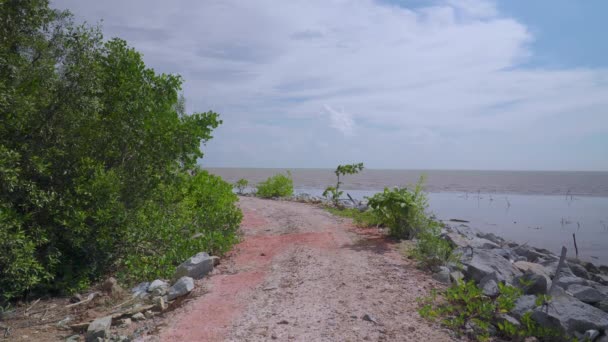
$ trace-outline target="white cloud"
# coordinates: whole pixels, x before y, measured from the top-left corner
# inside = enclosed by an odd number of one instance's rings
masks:
[[[376,167],[525,168],[530,156],[515,146],[522,141],[537,144],[550,155],[564,131],[574,140],[608,130],[608,71],[596,69],[553,70],[521,68],[520,64],[533,54],[530,45],[534,38],[527,27],[513,18],[501,16],[493,2],[480,0],[446,0],[425,8],[409,9],[372,0],[245,1],[235,0],[213,1],[94,1],[54,0],[59,7],[67,7],[91,21],[103,17],[106,35],[123,37],[143,53],[147,63],[160,71],[181,73],[186,81],[184,88],[190,110],[217,110],[226,122],[206,149],[206,162],[218,165],[298,166],[329,166],[350,153],[358,160],[368,160]],[[574,168],[582,168],[579,155],[563,153],[560,157],[538,162],[546,168],[567,168],[572,160],[578,161]],[[589,154],[587,165],[608,167],[607,158]],[[515,158],[505,165],[501,155],[523,153],[520,162]],[[458,155],[479,156],[459,163],[451,159]],[[263,161],[259,155],[272,151],[272,159]],[[403,153],[407,148],[425,151],[421,153]],[[323,148],[316,141],[322,141],[332,148]],[[337,137],[332,128],[344,134]]]
[[[341,132],[344,136],[350,136],[354,135],[355,131],[355,125],[354,121],[352,117],[349,113],[344,112],[343,108],[339,111],[335,109],[328,105],[324,105],[325,110],[329,114],[330,122],[330,126]]]

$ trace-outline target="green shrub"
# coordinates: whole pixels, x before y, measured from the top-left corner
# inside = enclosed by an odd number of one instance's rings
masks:
[[[291,174],[288,170],[286,175],[282,174],[277,174],[258,184],[257,187],[256,195],[263,198],[284,197],[293,196],[293,182]]]
[[[209,174],[205,171],[199,171],[194,177],[183,177],[178,187],[163,187],[137,212],[137,216],[129,230],[130,234],[127,238],[127,245],[132,246],[124,258],[120,260],[119,275],[124,281],[133,282],[139,279],[168,278],[173,274],[176,266],[191,256],[201,251],[217,255],[221,255],[228,251],[233,244],[237,242],[237,231],[243,214],[235,204],[237,199],[232,190],[232,186],[219,177]],[[162,211],[158,210],[159,205],[166,209]]]
[[[247,187],[249,183],[246,179],[240,179],[232,186],[237,189],[237,193],[242,195]]]
[[[459,258],[453,251],[453,246],[446,240],[440,236],[440,230],[438,224],[434,222],[435,223],[430,224],[428,229],[419,233],[414,247],[412,253],[415,259],[425,268],[431,269],[437,266],[444,266],[450,263],[459,263]]]
[[[469,334],[471,338],[481,341],[487,340],[492,330],[491,325],[496,324],[499,335],[505,338],[520,340],[526,337],[532,336],[540,338],[554,338],[560,336],[557,332],[541,327],[531,319],[530,313],[525,314],[521,320],[521,327],[517,328],[512,324],[500,318],[501,314],[508,313],[514,308],[516,300],[522,295],[521,290],[515,287],[499,283],[499,295],[495,298],[484,296],[482,290],[473,281],[461,282],[445,290],[442,300],[437,300],[438,296],[437,292],[433,292],[430,297],[418,300],[423,304],[418,313],[423,317],[432,320],[440,318],[442,324],[460,334]]]
[[[392,236],[409,239],[416,237],[418,233],[428,230],[428,228],[436,224],[427,214],[428,203],[426,195],[423,190],[424,177],[421,177],[412,192],[406,188],[395,188],[391,190],[385,188],[383,192],[376,194],[368,199],[368,204],[374,213],[383,224],[388,227]]]

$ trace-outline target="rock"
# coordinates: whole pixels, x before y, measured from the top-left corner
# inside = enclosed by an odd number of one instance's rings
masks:
[[[159,279],[155,279],[149,286],[147,290],[153,296],[162,296],[166,294],[170,286],[168,283]]]
[[[525,257],[530,262],[536,262],[537,260],[541,260],[546,258],[548,254],[541,253],[537,250],[531,247],[523,245],[513,248],[514,252],[518,255]]]
[[[520,297],[515,301],[515,307],[511,311],[511,313],[515,318],[520,319],[527,312],[533,310],[536,306],[536,296],[532,295],[524,295]]]
[[[571,293],[574,297],[583,302],[591,304],[600,302],[604,296],[597,290],[591,287],[582,285],[575,284],[568,287],[567,291]]]
[[[597,308],[607,313],[608,313],[608,298],[606,299],[604,299],[594,305],[597,307]]]
[[[586,279],[590,279],[590,277],[588,271],[582,266],[578,264],[574,263],[568,263],[568,265],[573,274],[578,277]]]
[[[373,323],[376,324],[378,324],[378,321],[375,319],[376,318],[368,314],[366,314],[362,316],[362,319]]]
[[[186,295],[194,289],[194,280],[190,277],[185,276],[177,280],[173,286],[169,289],[168,294],[168,300],[172,300],[178,297]]]
[[[517,319],[510,315],[506,314],[501,314],[497,315],[498,322],[507,322],[517,327],[519,327],[521,324]]]
[[[545,266],[538,264],[525,261],[517,261],[512,265],[517,269],[524,273],[530,272],[545,277],[547,284],[548,289],[551,285],[552,281],[551,280],[550,270],[545,267]]]
[[[137,321],[142,321],[146,319],[146,317],[140,312],[138,312],[131,316],[132,320]]]
[[[212,258],[205,252],[201,252],[190,258],[180,265],[178,267],[175,272],[173,279],[178,279],[186,276],[195,279],[200,279],[213,270],[214,262]]]
[[[108,316],[96,319],[89,324],[86,335],[86,341],[89,342],[97,341],[98,338],[104,339],[109,338],[110,334],[110,329],[112,321],[112,316]]]
[[[601,273],[601,272],[600,268],[599,268],[592,263],[583,261],[581,264],[589,273],[595,273],[593,274]]]
[[[444,266],[440,266],[440,267],[439,271],[433,274],[432,278],[440,282],[445,284],[449,284],[451,283],[450,278],[450,269]]]
[[[496,273],[495,272],[490,274],[489,274],[482,279],[479,284],[479,287],[482,289],[482,293],[486,296],[491,297],[495,297],[499,294],[498,281]]]
[[[482,238],[490,241],[497,245],[503,245],[505,242],[506,241],[502,238],[492,233],[486,233],[480,232],[476,235],[480,238]]]
[[[586,341],[594,341],[600,334],[600,332],[596,330],[588,330],[584,333],[583,338],[583,340]]]
[[[458,271],[455,271],[450,273],[450,277],[453,282],[457,283],[463,280],[464,279],[464,275],[462,272]]]
[[[608,285],[608,276],[603,274],[591,274],[590,276],[591,280],[592,280],[599,283],[603,285]]]
[[[213,261],[213,263],[214,267],[219,265],[220,263],[220,257],[218,256],[211,256],[211,258]]]
[[[144,312],[144,316],[146,319],[150,319],[153,318],[154,314],[152,311],[148,310]]]
[[[595,342],[608,342],[608,336],[606,335],[602,335],[604,336],[601,336],[594,341]],[[607,334],[608,332],[605,331],[605,334]]]
[[[143,282],[139,284],[131,289],[131,291],[134,297],[139,297],[141,298],[147,296],[147,291],[150,285],[150,283],[148,282]]]
[[[514,268],[510,262],[491,250],[475,250],[471,258],[465,258],[461,261],[467,268],[465,274],[466,277],[475,281],[478,282],[489,274],[496,272],[497,280],[508,283],[512,283],[514,277],[521,275],[520,271]]]
[[[588,283],[585,279],[574,276],[559,276],[556,281],[555,279],[554,279],[556,286],[558,286],[565,290],[569,288],[572,285],[588,285]]]
[[[608,266],[604,265],[600,265],[599,268],[600,272],[598,273],[601,273],[605,275],[608,275]],[[595,271],[594,273],[596,273]]]
[[[548,286],[546,277],[535,273],[528,271],[521,276],[516,277],[514,281],[514,285],[522,290],[524,294],[546,294],[548,290]]]
[[[119,327],[124,328],[129,326],[133,323],[132,322],[131,318],[122,318],[124,319],[120,319],[119,323]]]
[[[67,337],[65,341],[66,342],[76,342],[80,341],[80,335],[73,335],[68,337]]]
[[[449,241],[456,247],[462,248],[467,247],[471,247],[477,249],[489,249],[500,248],[500,246],[493,242],[489,240],[481,238],[476,237],[468,238],[456,232],[451,232],[444,235],[445,238]]]
[[[152,301],[154,305],[154,309],[161,312],[164,311],[168,308],[168,306],[166,302],[162,296],[157,296],[159,297],[154,297]]]
[[[582,302],[566,294],[565,291],[559,288],[555,288],[551,294],[552,298],[548,308],[536,308],[532,314],[532,318],[540,325],[547,328],[554,329],[573,336],[575,332],[583,333],[588,330],[603,330],[608,329],[608,315],[604,312],[588,304]]]
[[[63,319],[55,324],[58,329],[65,330],[69,330],[71,329],[68,324],[72,321],[72,317],[68,315]]]
[[[499,248],[494,250],[495,253],[510,261],[515,261],[518,259],[516,258],[521,258],[512,252],[512,250],[503,248]]]
[[[79,294],[75,294],[69,299],[70,303],[77,303],[85,299]]]
[[[118,284],[117,280],[113,277],[110,277],[103,282],[101,286],[101,290],[107,293],[114,294],[118,292],[122,292],[122,290]]]

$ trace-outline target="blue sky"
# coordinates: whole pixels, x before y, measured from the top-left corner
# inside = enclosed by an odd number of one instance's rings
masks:
[[[184,91],[189,111],[217,110],[225,121],[205,147],[204,166],[262,167],[333,167],[340,163],[362,161],[370,168],[563,170],[608,170],[608,46],[606,42],[608,2],[600,0],[586,1],[397,0],[385,1],[374,0],[240,1],[236,0],[210,1],[111,0],[105,1],[55,0],[54,6],[71,9],[79,18],[94,23],[102,19],[105,37],[120,36],[144,54],[145,62],[158,71],[181,74],[185,78]]]

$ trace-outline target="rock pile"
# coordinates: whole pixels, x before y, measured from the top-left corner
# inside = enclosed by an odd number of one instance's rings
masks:
[[[521,288],[525,295],[519,298],[508,319],[517,321],[525,312],[531,312],[532,318],[542,326],[553,329],[582,340],[597,341],[608,339],[608,277],[608,268],[604,266],[598,267],[592,263],[570,258],[565,263],[557,275],[559,257],[547,250],[507,241],[493,234],[485,234],[464,225],[453,227],[445,227],[442,237],[451,242],[460,257],[461,265],[447,265],[449,270],[439,268],[433,278],[449,284],[463,275],[465,280],[473,280],[481,287],[485,295],[494,296],[498,294],[497,282],[501,282]],[[550,305],[543,307],[536,307],[536,295],[551,295]]]
[[[156,315],[168,309],[170,304],[178,298],[188,295],[195,287],[195,279],[200,279],[211,272],[219,262],[219,258],[215,256],[210,256],[206,253],[201,252],[182,263],[176,270],[171,283],[161,279],[157,279],[151,282],[142,282],[131,289],[132,299],[124,303],[130,303],[129,307],[124,307],[110,315],[98,318],[91,322],[75,324],[70,327],[76,331],[86,331],[85,338],[86,342],[111,341],[130,341],[131,337],[112,334],[111,326],[126,328],[134,322],[150,320]],[[111,294],[115,294],[123,291],[114,278],[110,278],[101,285],[102,290]],[[69,336],[67,341],[77,341],[80,335]]]

